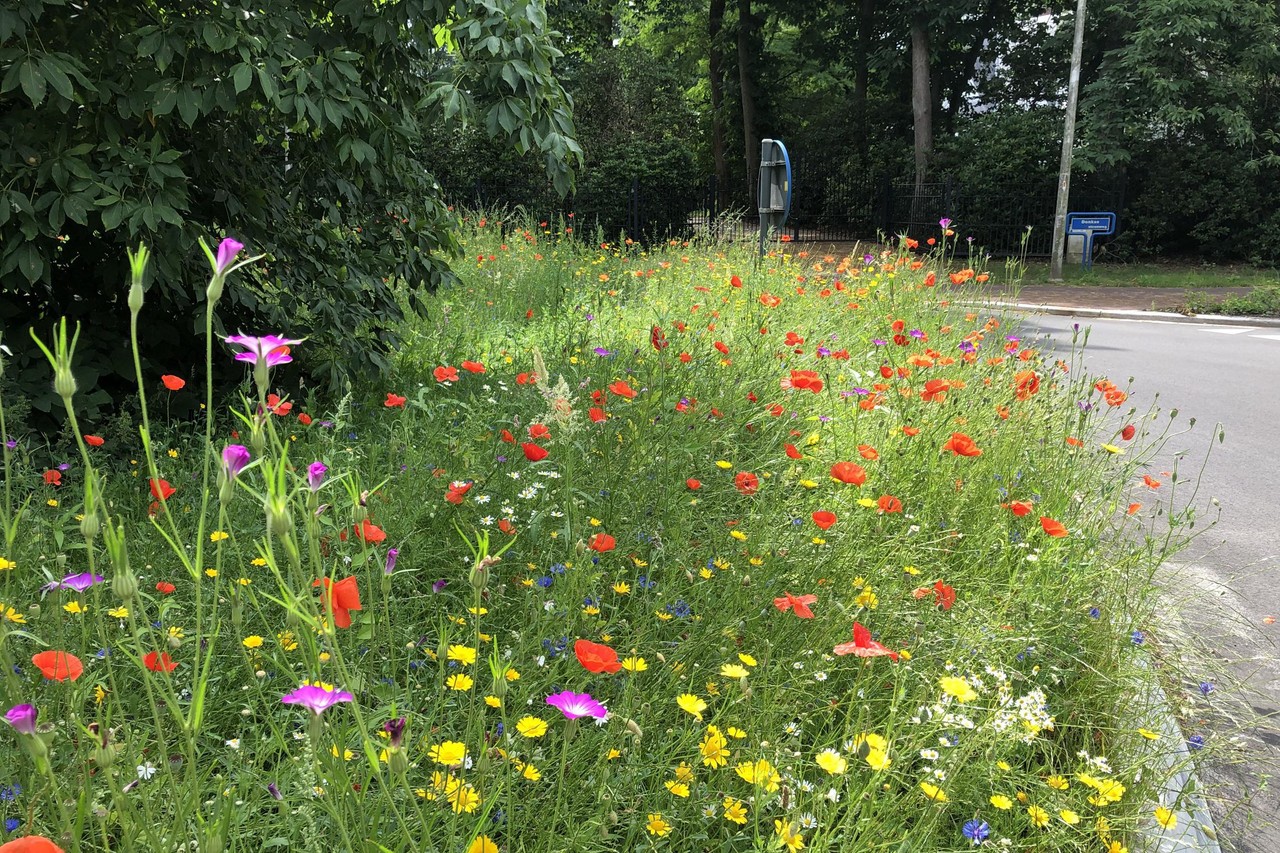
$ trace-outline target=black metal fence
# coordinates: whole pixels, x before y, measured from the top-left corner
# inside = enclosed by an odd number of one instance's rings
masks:
[[[939,220],[950,219],[962,254],[965,246],[997,257],[1019,254],[1049,256],[1057,189],[1056,182],[964,186],[948,178],[915,187],[913,182],[868,175],[841,175],[793,159],[792,209],[783,233],[792,241],[821,243],[865,241],[902,234],[922,240],[939,234]],[[620,234],[642,242],[697,236],[750,240],[759,232],[753,197],[739,187],[723,188],[714,180],[674,176],[643,180],[581,181],[577,196],[562,200],[538,187],[496,189],[477,184],[456,200],[484,206],[519,207],[541,219],[573,211],[578,229],[598,226],[608,240]],[[1080,176],[1073,181],[1069,210],[1122,212],[1124,187],[1095,185]]]

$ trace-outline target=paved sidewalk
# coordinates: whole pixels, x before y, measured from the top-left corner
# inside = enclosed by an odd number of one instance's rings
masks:
[[[1251,287],[1194,288],[1172,287],[1112,287],[1057,285],[1026,285],[1019,290],[1017,302],[1024,304],[1057,306],[1106,310],[1155,311],[1173,311],[1186,302],[1187,294],[1193,292],[1220,301],[1230,296],[1246,296],[1252,291]],[[1005,302],[1012,294],[1012,289],[998,286],[990,292]]]

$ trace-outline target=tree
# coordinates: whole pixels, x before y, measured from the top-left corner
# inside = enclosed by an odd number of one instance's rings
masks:
[[[402,315],[395,288],[402,281],[412,299],[450,279],[446,258],[456,251],[452,216],[440,199],[421,140],[423,125],[480,125],[518,151],[539,150],[558,189],[569,189],[577,148],[569,99],[551,71],[558,53],[541,3],[509,0],[455,5],[444,0],[197,2],[112,0],[76,6],[62,0],[7,0],[0,7],[0,162],[7,180],[0,190],[0,318],[12,341],[26,337],[22,327],[62,314],[94,321],[81,342],[101,360],[104,379],[128,371],[121,334],[125,247],[146,240],[157,257],[147,303],[149,356],[183,362],[203,310],[202,264],[195,238],[233,233],[268,260],[224,298],[226,328],[286,331],[309,342],[302,352],[327,380],[387,367]],[[51,405],[49,395],[33,392],[37,408]]]

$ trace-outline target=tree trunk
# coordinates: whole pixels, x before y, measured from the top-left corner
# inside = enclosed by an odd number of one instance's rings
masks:
[[[855,144],[863,169],[868,167],[869,134],[867,112],[867,101],[869,77],[869,55],[871,50],[872,36],[871,32],[874,20],[875,0],[861,0],[859,13],[858,36],[858,53],[855,68],[854,95]]]
[[[932,97],[930,81],[929,48],[929,35],[926,22],[922,15],[916,15],[911,22],[912,78],[912,102],[914,133],[915,188],[918,194],[926,178],[932,149]]]
[[[756,179],[759,166],[759,143],[756,127],[756,111],[754,101],[754,85],[751,72],[753,61],[752,48],[755,40],[753,36],[757,23],[751,12],[751,0],[738,0],[739,20],[737,36],[737,50],[746,170],[746,190],[754,205]]]
[[[723,104],[724,100],[724,64],[722,35],[725,0],[711,0],[709,22],[710,49],[709,54],[709,76],[712,111],[712,149],[718,209],[723,210],[728,206],[729,192],[729,173],[725,155],[725,133]]]

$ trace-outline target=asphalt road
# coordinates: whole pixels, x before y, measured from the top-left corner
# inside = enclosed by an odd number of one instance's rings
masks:
[[[1205,698],[1193,677],[1183,695],[1170,694],[1188,735],[1200,731],[1208,741],[1228,742],[1234,748],[1200,767],[1222,848],[1247,853],[1280,853],[1280,787],[1271,779],[1280,769],[1280,561],[1280,360],[1280,329],[1124,320],[1078,320],[1065,316],[1034,316],[1023,319],[1023,339],[1047,333],[1059,358],[1070,352],[1073,322],[1092,329],[1084,352],[1084,368],[1125,388],[1131,376],[1130,401],[1142,412],[1154,400],[1167,420],[1169,410],[1178,409],[1177,425],[1196,417],[1196,427],[1172,440],[1150,466],[1154,477],[1169,481],[1157,472],[1178,470],[1179,479],[1199,477],[1197,538],[1169,561],[1161,589],[1167,612],[1157,634],[1216,689]],[[1180,486],[1178,504],[1183,504],[1193,490]],[[1221,445],[1213,438],[1219,422],[1226,433]],[[1238,802],[1251,797],[1250,807],[1239,807]]]

